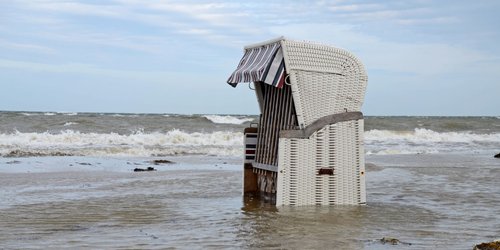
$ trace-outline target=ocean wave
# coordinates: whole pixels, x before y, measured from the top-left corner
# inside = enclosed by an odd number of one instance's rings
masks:
[[[500,147],[500,133],[483,134],[479,134],[468,132],[438,132],[428,129],[418,128],[413,131],[370,130],[364,133],[366,154],[369,155],[416,154],[429,154],[445,152],[449,153],[454,152],[468,152],[491,151],[495,150]]]
[[[79,124],[76,122],[67,122],[62,126],[69,126]]]
[[[240,132],[229,132],[219,131],[211,133],[189,133],[179,130],[172,130],[165,133],[156,132],[152,133],[137,132],[126,135],[122,135],[115,133],[104,134],[94,133],[81,133],[77,131],[70,130],[66,130],[56,134],[46,132],[44,133],[24,133],[18,132],[7,134],[0,134],[0,156],[7,157],[46,156],[69,155],[92,156],[156,156],[186,154],[198,154],[238,156],[242,154],[243,134]]]
[[[372,130],[364,132],[365,140],[370,141],[385,141],[389,140],[398,141],[409,141],[418,143],[421,142],[462,142],[466,143],[471,142],[500,142],[500,133],[484,134],[477,134],[469,132],[436,132],[432,130],[420,128],[417,128],[413,131],[401,131],[379,130]]]
[[[405,155],[426,154],[435,154],[440,152],[437,150],[428,149],[422,148],[402,149],[397,149],[391,148],[393,149],[384,149],[376,151],[366,151],[366,155]]]
[[[65,152],[42,150],[24,150],[16,149],[8,152],[2,155],[4,157],[34,157],[53,156],[74,156],[73,154]]]
[[[33,113],[29,113],[23,112],[19,114],[22,114],[20,115],[27,116],[32,116],[37,115],[39,114]]]
[[[255,118],[244,117],[244,118],[226,115],[227,116],[215,115],[204,115],[203,117],[207,118],[209,120],[214,123],[225,124],[238,124],[236,125],[242,124],[246,122],[253,121],[254,119]]]
[[[140,116],[137,114],[110,114],[110,116],[115,117],[129,117],[133,118],[138,117]],[[106,114],[100,114],[103,115],[108,115]]]
[[[29,133],[17,132],[0,134],[0,157],[56,156],[157,156],[192,154],[231,156],[242,156],[243,150],[243,133],[239,132],[220,131],[212,132],[195,132],[191,133],[176,129],[165,132],[151,132],[137,131],[129,134],[107,133],[84,133],[68,129],[57,133],[46,132],[42,133]],[[496,151],[500,148],[500,133],[486,134],[478,134],[467,132],[437,132],[426,129],[416,129],[412,131],[372,130],[364,132],[366,155],[419,154],[429,154],[447,152],[461,152]]]
[[[18,114],[25,116],[37,116],[41,115],[48,116],[62,115],[71,116],[75,116],[79,114],[75,112],[39,112],[21,112]]]

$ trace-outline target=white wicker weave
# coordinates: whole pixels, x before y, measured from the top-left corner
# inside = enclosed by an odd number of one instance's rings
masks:
[[[281,45],[283,49],[286,68],[291,86],[297,112],[297,117],[300,128],[304,128],[319,118],[332,114],[349,111],[360,111],[364,98],[367,82],[367,76],[362,63],[353,55],[349,52],[341,49],[329,46],[318,44],[294,41],[283,39]]]
[[[352,120],[326,126],[313,134],[310,138],[303,139],[295,138],[280,138],[279,145],[279,161],[278,170],[277,205],[326,205],[349,204],[362,204],[366,203],[363,134],[363,120]],[[333,175],[318,175],[319,169],[330,168],[334,170]]]

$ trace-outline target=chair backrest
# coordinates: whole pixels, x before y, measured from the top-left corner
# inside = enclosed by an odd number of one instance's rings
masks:
[[[344,112],[361,111],[361,107],[364,101],[365,92],[367,84],[367,76],[363,64],[352,54],[345,50],[325,45],[320,44],[282,39],[280,43],[283,50],[286,70],[289,79],[286,81],[292,86],[292,93],[295,105],[299,127],[303,128],[309,125],[321,117]]]
[[[232,73],[227,82],[234,87],[240,82],[255,82],[264,83],[280,89],[286,84],[291,85],[293,99],[299,128],[302,129],[323,117],[344,112],[359,112],[363,103],[367,82],[367,76],[363,64],[352,54],[345,50],[326,45],[316,43],[295,41],[282,37],[245,47],[245,53],[236,70]],[[264,97],[256,87],[258,102],[262,112]]]

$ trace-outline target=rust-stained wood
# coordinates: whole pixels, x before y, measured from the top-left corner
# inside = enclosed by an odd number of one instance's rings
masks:
[[[248,127],[244,129],[244,134],[249,133],[257,133],[258,129],[257,127]]]
[[[244,180],[243,191],[245,193],[253,193],[258,191],[257,180],[257,174],[254,173],[251,164],[245,164],[244,167],[244,171],[243,176],[244,174],[243,182]]]

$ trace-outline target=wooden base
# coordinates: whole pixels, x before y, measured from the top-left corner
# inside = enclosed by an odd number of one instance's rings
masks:
[[[253,172],[253,168],[251,164],[247,163],[244,165],[243,180],[243,192],[244,194],[249,193],[254,193],[258,191],[257,180],[257,174]]]
[[[277,177],[277,173],[275,172],[258,169],[252,167],[251,164],[245,164],[244,169],[244,180],[243,191],[245,196],[251,196],[256,198],[260,200],[260,202],[268,203],[274,205],[276,204],[276,195]]]

